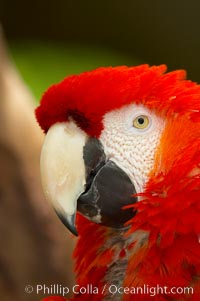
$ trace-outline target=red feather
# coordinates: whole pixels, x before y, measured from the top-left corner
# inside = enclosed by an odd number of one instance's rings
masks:
[[[127,269],[124,276],[123,287],[136,287],[144,285],[176,287],[191,286],[194,290],[194,294],[190,295],[178,294],[157,294],[153,300],[199,300],[200,296],[200,245],[199,241],[200,231],[200,86],[185,79],[185,71],[175,71],[164,74],[166,66],[150,67],[146,65],[135,67],[118,67],[101,68],[75,76],[68,77],[60,83],[51,87],[44,95],[36,112],[37,119],[45,133],[53,123],[67,120],[71,117],[90,135],[98,137],[103,129],[102,118],[107,112],[131,103],[141,103],[165,118],[166,124],[155,158],[155,164],[142,196],[142,201],[130,206],[138,213],[128,222],[130,228],[123,238],[128,242],[120,251],[115,244],[111,245],[106,249],[106,243],[113,238],[113,230],[90,222],[81,216],[77,218],[79,238],[75,252],[77,280],[79,284],[85,286],[89,283],[97,287],[101,292],[105,282],[105,276],[109,268],[109,263],[114,262],[118,259],[122,260],[127,253],[129,257]],[[122,300],[152,300],[149,294],[124,295]],[[102,300],[102,294],[90,295],[76,295],[76,301]],[[137,244],[139,237],[140,230],[148,232],[150,237],[139,248]]]

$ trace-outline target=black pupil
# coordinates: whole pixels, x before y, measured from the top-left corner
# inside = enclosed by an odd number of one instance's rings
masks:
[[[145,124],[144,123],[144,118],[140,117],[139,119],[138,117],[138,123],[141,125]]]

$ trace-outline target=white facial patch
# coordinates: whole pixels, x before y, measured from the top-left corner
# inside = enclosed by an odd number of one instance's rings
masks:
[[[154,165],[155,153],[158,145],[165,125],[165,121],[147,108],[141,105],[132,104],[123,107],[123,108],[110,112],[105,115],[103,120],[104,128],[100,137],[100,141],[102,142],[106,156],[109,159],[116,163],[120,168],[126,172],[135,186],[137,193],[142,192],[148,180],[149,174]]]

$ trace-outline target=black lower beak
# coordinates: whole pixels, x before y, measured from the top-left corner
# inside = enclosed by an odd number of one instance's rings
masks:
[[[77,235],[76,226],[76,210],[92,221],[109,227],[118,228],[123,228],[125,223],[135,215],[134,209],[122,209],[127,205],[137,202],[136,191],[133,184],[125,171],[120,168],[116,161],[107,158],[102,144],[99,139],[89,137],[84,131],[79,128],[73,120],[54,124],[49,130],[45,138],[41,154],[41,175],[44,192],[46,197],[53,205],[55,210],[64,224],[73,234]]]
[[[88,218],[91,221],[102,224],[109,227],[118,228],[123,228],[125,223],[135,215],[134,209],[123,209],[124,206],[137,202],[136,191],[134,186],[127,174],[111,160],[106,161],[106,156],[101,143],[98,139],[90,138],[87,142],[84,148],[84,160],[86,168],[86,189],[84,193],[82,193],[78,199],[77,206],[78,211]]]

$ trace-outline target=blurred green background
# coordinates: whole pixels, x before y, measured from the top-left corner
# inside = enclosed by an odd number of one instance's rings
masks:
[[[35,107],[43,92],[52,84],[58,82],[68,75],[78,73],[101,66],[132,65],[143,63],[156,64],[167,64],[169,70],[180,68],[188,70],[188,78],[200,82],[200,16],[200,0],[103,0],[99,1],[85,0],[36,0],[32,1],[22,0],[0,0],[0,23],[3,28],[10,49],[10,53],[22,76],[35,95]],[[72,259],[73,240],[54,213],[52,207],[44,199],[40,183],[39,160],[43,134],[36,122],[32,106],[32,99],[27,90],[21,82],[4,54],[4,47],[0,47],[0,165],[3,171],[0,175],[0,199],[1,203],[0,218],[1,247],[0,254],[0,300],[7,301],[36,301],[40,300],[39,296],[25,294],[24,289],[26,284],[47,283],[64,283],[70,287],[74,282],[73,264]],[[1,39],[0,31],[0,46],[4,44]]]
[[[35,95],[37,102],[41,97],[42,92],[53,83],[55,83],[61,80],[66,76],[72,74],[76,74],[86,70],[90,70],[100,66],[117,65],[134,65],[139,63],[139,61],[130,56],[122,54],[122,53],[108,48],[98,47],[93,45],[89,46],[78,44],[69,44],[58,42],[54,43],[50,42],[36,41],[11,41],[10,46],[12,55],[17,66],[23,77]]]
[[[11,47],[15,61],[26,81],[32,88],[37,99],[41,97],[41,93],[52,83],[60,80],[65,76],[72,73],[77,73],[100,66],[125,64],[130,65],[141,63],[157,64],[166,63],[170,70],[178,68],[187,69],[189,78],[196,81],[200,81],[200,62],[199,58],[200,48],[200,0],[175,0],[167,1],[153,0],[149,1],[145,0],[103,0],[99,1],[83,0],[33,1],[19,0],[0,0],[0,18]]]

